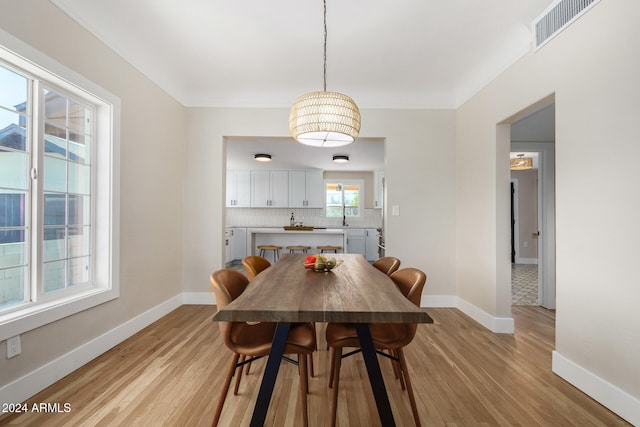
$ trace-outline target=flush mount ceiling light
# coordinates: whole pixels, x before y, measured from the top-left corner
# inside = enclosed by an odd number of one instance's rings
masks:
[[[256,154],[255,153],[254,158],[256,161],[264,162],[268,162],[272,160],[272,156],[268,154]]]
[[[338,163],[348,163],[349,161],[349,156],[345,155],[334,155],[333,158],[333,162]]]
[[[294,139],[303,144],[318,147],[337,147],[352,143],[358,135],[360,130],[360,115],[359,108],[349,96],[336,92],[327,92],[327,53],[327,33],[326,0],[324,0],[324,56],[323,91],[311,92],[300,96],[293,105],[289,117],[289,128]]]
[[[525,170],[533,168],[533,159],[529,157],[524,157],[524,154],[518,154],[517,157],[510,160],[510,170]]]

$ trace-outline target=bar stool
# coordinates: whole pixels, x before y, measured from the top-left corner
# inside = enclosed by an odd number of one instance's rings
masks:
[[[340,246],[322,245],[324,246],[317,246],[317,250],[318,249],[322,252],[320,253],[325,253],[325,251],[332,251],[335,253],[336,253],[341,250],[342,250],[342,247]]]
[[[280,250],[282,250],[282,246],[272,245],[258,245],[257,247],[260,251],[259,255],[266,258],[266,251],[273,251],[273,257],[275,263],[279,258]]]
[[[295,253],[295,251],[302,251],[303,254],[307,254],[309,249],[311,249],[311,247],[309,246],[300,246],[295,245],[291,246],[287,246],[286,249],[290,251],[288,252],[291,254]]]

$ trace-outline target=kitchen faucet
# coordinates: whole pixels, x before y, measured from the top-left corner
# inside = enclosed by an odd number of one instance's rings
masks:
[[[342,207],[343,213],[343,220],[342,224],[344,228],[345,227],[349,225],[346,222],[346,210],[344,202],[343,203]]]

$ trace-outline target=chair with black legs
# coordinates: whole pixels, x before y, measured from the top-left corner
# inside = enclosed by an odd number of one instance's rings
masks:
[[[248,256],[242,259],[242,263],[247,273],[247,277],[251,280],[258,274],[271,266],[271,263],[267,259],[260,256]],[[314,377],[315,373],[314,371],[313,354],[309,354],[308,358],[310,375]],[[240,381],[241,371],[236,380],[236,389],[238,384]],[[245,373],[249,374],[249,370],[251,365],[250,362],[247,366]],[[243,357],[241,357],[241,362],[243,362]],[[315,324],[312,324],[314,328],[315,330]]]
[[[417,330],[417,323],[375,323],[370,325],[370,328],[374,346],[379,354],[392,359],[394,364],[398,363],[396,372],[399,374],[402,388],[406,387],[416,426],[420,427],[420,421],[403,349],[412,341]],[[335,426],[336,418],[337,400],[341,362],[342,358],[355,354],[357,351],[342,355],[342,349],[346,347],[360,348],[360,342],[354,325],[346,323],[328,323],[326,330],[326,340],[328,345],[332,350],[333,357],[331,361],[331,368],[329,386],[333,387],[331,417],[331,426]],[[423,272],[414,268],[405,268],[392,273],[390,277],[405,297],[419,307],[422,293],[427,278]],[[390,354],[385,354],[381,350],[388,350]]]
[[[254,360],[269,355],[275,330],[277,324],[270,322],[249,323],[243,322],[219,322],[220,333],[225,344],[232,352],[228,370],[224,380],[212,426],[217,426],[221,416],[223,408],[232,378],[237,369]],[[302,412],[303,426],[308,426],[307,405],[308,382],[307,371],[307,355],[312,353],[316,347],[316,334],[311,324],[307,323],[291,324],[291,326],[285,347],[284,354],[298,354],[298,359],[300,379],[300,397]],[[231,269],[223,269],[215,272],[211,275],[210,279],[216,295],[216,302],[218,310],[223,308],[241,295],[249,283],[248,278],[238,271]],[[240,361],[241,356],[249,357],[242,361]],[[234,394],[238,394],[236,389]]]

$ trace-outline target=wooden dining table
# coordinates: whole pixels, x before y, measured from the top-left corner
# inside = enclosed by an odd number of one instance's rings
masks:
[[[249,321],[276,322],[277,325],[250,426],[263,426],[269,405],[291,323],[306,322],[343,322],[355,324],[382,426],[395,426],[394,419],[370,332],[369,323],[433,323],[431,317],[423,310],[411,303],[388,276],[375,268],[360,254],[338,254],[334,257],[342,263],[330,272],[317,272],[304,268],[304,261],[307,255],[287,254],[281,257],[279,261],[256,276],[241,295],[214,316],[213,321]]]

